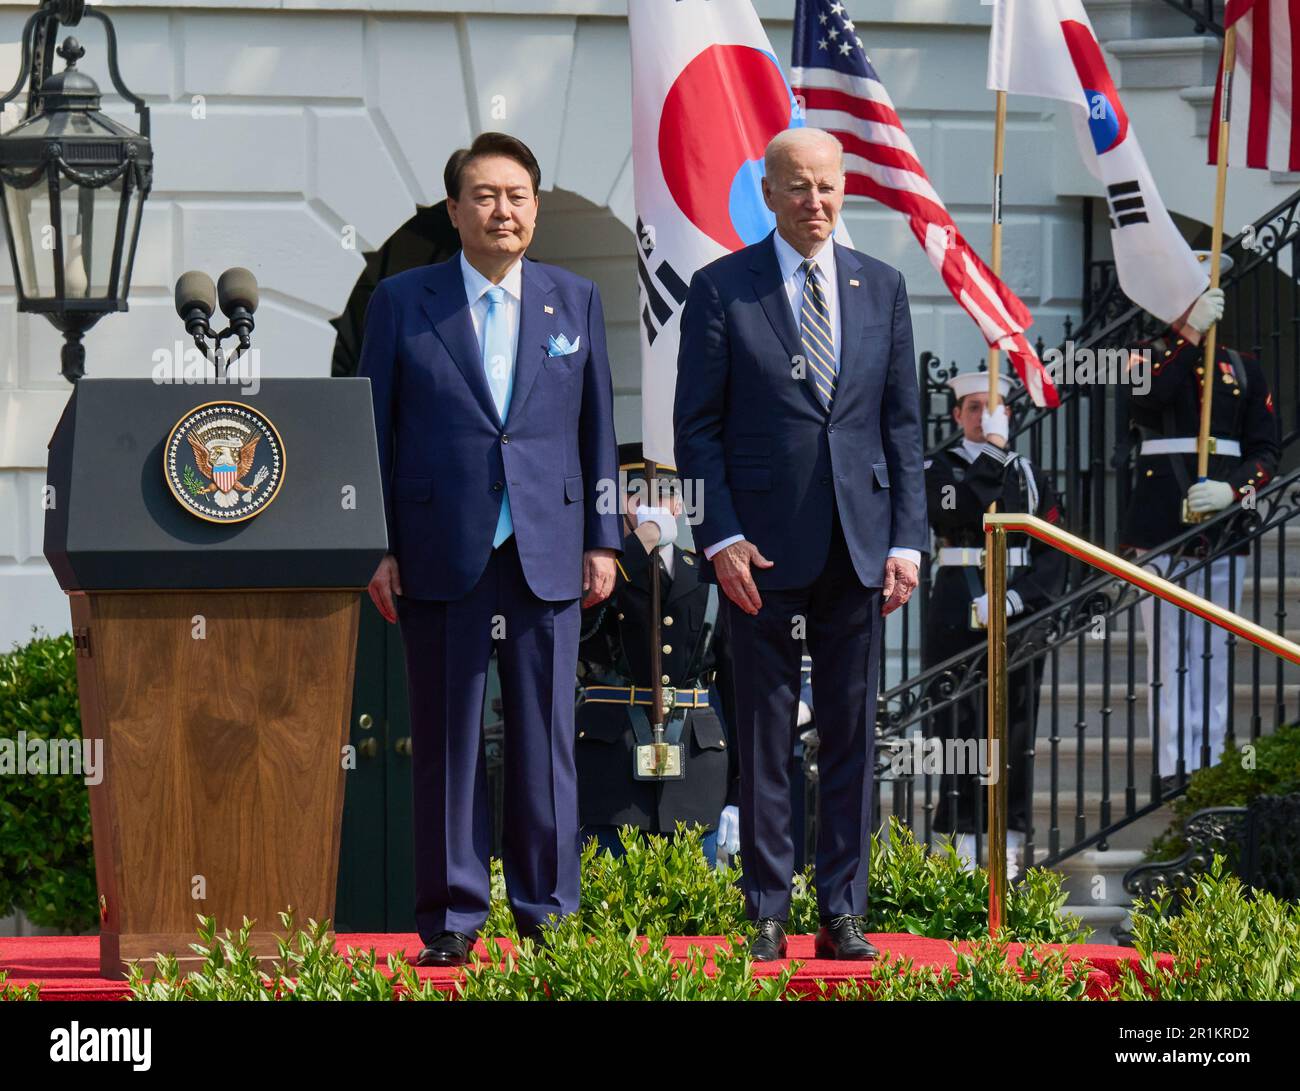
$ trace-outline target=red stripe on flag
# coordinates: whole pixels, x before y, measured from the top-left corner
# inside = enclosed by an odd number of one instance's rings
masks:
[[[1232,25],[1239,19],[1250,12],[1257,0],[1228,0],[1225,16],[1225,28]]]
[[[1255,5],[1252,23],[1250,105],[1246,166],[1258,169],[1267,168],[1272,84],[1272,44],[1269,31],[1269,9],[1267,4]]]
[[[926,179],[925,170],[915,157],[901,149],[864,140],[855,134],[840,130],[830,130],[840,141],[845,151],[850,154],[857,155],[871,162],[884,166],[905,170]]]
[[[1290,41],[1287,46],[1288,56],[1291,60],[1290,70],[1291,86],[1290,114],[1288,120],[1290,124],[1289,153],[1288,169],[1292,171],[1300,170],[1300,132],[1295,121],[1300,115],[1300,70],[1296,63],[1297,52],[1300,47],[1300,0],[1289,0],[1289,17]]]
[[[886,124],[900,129],[904,128],[898,114],[886,105],[835,90],[816,88],[794,88],[794,93],[802,96],[806,110],[820,109],[840,111],[864,120]]]

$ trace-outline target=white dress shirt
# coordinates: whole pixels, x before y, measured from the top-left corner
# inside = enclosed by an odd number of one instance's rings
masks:
[[[827,240],[813,257],[818,280],[827,309],[833,336],[834,360],[837,376],[840,362],[841,329],[838,319],[838,285],[833,240]],[[801,267],[804,257],[785,240],[778,231],[774,233],[775,248],[783,284],[792,311],[796,332],[800,331],[803,296],[806,277]],[[907,559],[920,569],[921,553],[914,549],[895,547],[890,549],[889,556]],[[704,549],[705,557],[711,560],[716,553],[737,541],[744,540],[744,535],[733,535]]]
[[[485,330],[489,301],[486,296],[487,290],[495,285],[468,262],[463,251],[459,254],[464,286],[481,360],[484,352]],[[498,285],[505,293],[503,303],[504,315],[512,348],[510,367],[513,376],[518,343],[522,282],[522,259],[516,261]]]

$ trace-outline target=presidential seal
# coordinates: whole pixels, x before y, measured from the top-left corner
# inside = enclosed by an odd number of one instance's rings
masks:
[[[164,474],[171,493],[184,508],[197,517],[213,523],[236,523],[252,518],[266,508],[278,494],[284,475],[284,451],[278,432],[267,418],[246,404],[230,401],[210,402],[192,409],[171,429],[164,451]]]

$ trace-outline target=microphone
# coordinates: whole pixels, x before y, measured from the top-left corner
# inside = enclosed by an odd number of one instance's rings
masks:
[[[234,267],[221,274],[216,288],[221,309],[228,319],[231,328],[239,337],[241,344],[246,345],[254,326],[253,315],[258,305],[258,286],[254,274],[246,268]]]
[[[188,271],[177,280],[175,288],[175,305],[177,313],[184,321],[187,333],[194,337],[206,336],[211,333],[208,321],[215,309],[217,291],[210,276],[200,271]]]

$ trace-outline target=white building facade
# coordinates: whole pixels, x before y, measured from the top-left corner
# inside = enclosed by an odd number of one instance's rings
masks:
[[[152,107],[154,190],[146,203],[128,313],[106,317],[86,337],[88,376],[143,377],[184,338],[171,293],[185,269],[251,268],[262,286],[255,341],[263,376],[329,375],[337,336],[335,325],[374,252],[421,208],[443,201],[442,169],[448,154],[486,128],[508,131],[530,144],[541,164],[543,192],[534,256],[567,266],[597,281],[605,301],[620,441],[640,438],[638,300],[635,258],[627,4],[651,0],[302,0],[208,0],[204,3],[121,0],[107,6],[118,31],[122,77]],[[984,255],[988,251],[993,97],[984,87],[990,8],[978,0],[850,0],[847,6],[929,172],[963,232]],[[16,312],[11,267],[0,263],[0,647],[69,628],[66,602],[42,556],[45,447],[71,389],[59,373],[60,336],[44,319]],[[1053,344],[1067,315],[1078,318],[1082,288],[1082,195],[1097,195],[1052,104],[1013,99],[1009,125],[1004,277],[1037,316],[1032,333]],[[974,368],[985,352],[976,328],[951,299],[900,217],[855,197],[845,213],[856,246],[904,270],[910,289],[917,348]],[[1192,103],[1154,87],[1125,99],[1153,159],[1177,158],[1181,168],[1151,164],[1172,210],[1205,221],[1213,186],[1201,185]],[[99,81],[108,111],[134,126],[134,113],[110,91],[101,26],[89,20],[71,31],[87,49],[82,67]],[[19,71],[19,32],[32,7],[0,7],[0,81],[7,87]],[[788,67],[794,0],[755,0],[778,56]],[[1089,7],[1112,22],[1157,0],[1107,0]],[[1240,196],[1239,220],[1269,207],[1254,193]],[[7,129],[19,119],[12,105],[2,122]],[[1164,118],[1173,101],[1187,116]]]

